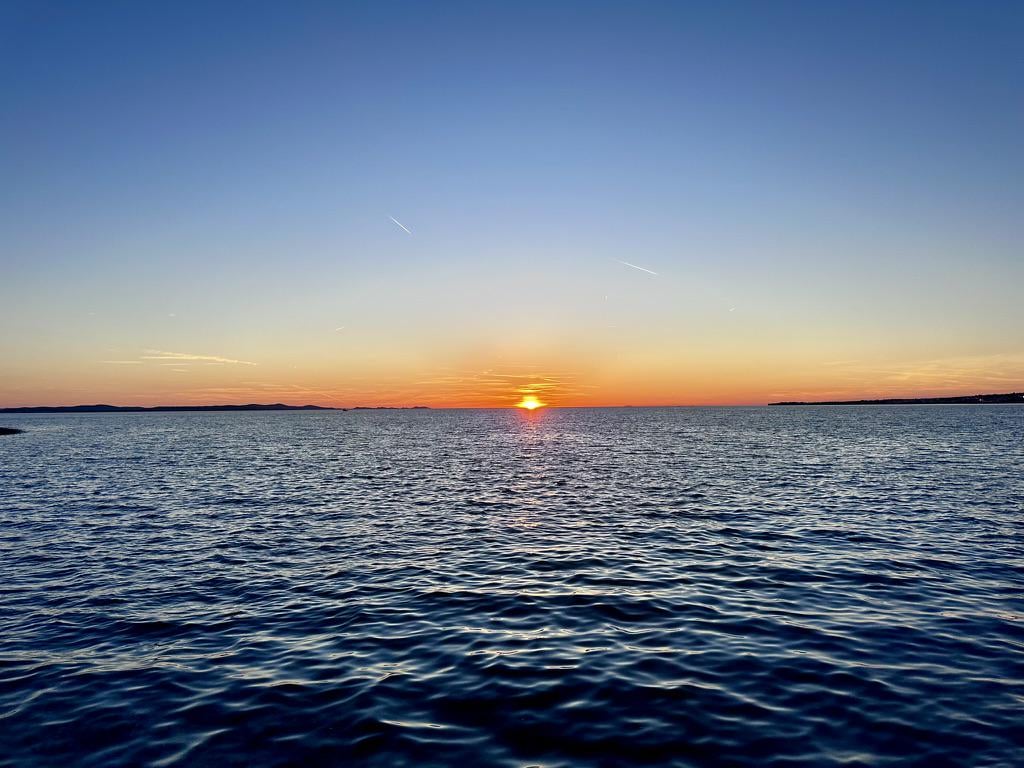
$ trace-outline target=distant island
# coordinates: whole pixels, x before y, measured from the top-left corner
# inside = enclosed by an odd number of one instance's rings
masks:
[[[51,406],[0,408],[0,413],[94,413],[151,412],[208,411],[280,411],[303,410],[346,410],[312,405],[296,406],[276,403],[274,404],[212,405],[156,406],[151,407],[135,406],[118,406],[103,404],[67,406]]]
[[[789,405],[892,405],[917,404],[1002,404],[1013,403],[1020,404],[1024,403],[1024,393],[1008,393],[1004,394],[984,394],[965,396],[923,398],[897,398],[866,400],[836,401],[790,401],[771,403],[772,406]]]
[[[136,406],[119,406],[104,404],[65,406],[39,406],[0,408],[0,413],[17,414],[62,413],[115,413],[160,412],[227,411],[336,411],[361,410],[411,410],[430,409],[424,405],[398,407],[394,406],[357,406],[353,408],[339,408],[311,405],[290,405],[279,403],[269,404],[155,406],[150,407]]]

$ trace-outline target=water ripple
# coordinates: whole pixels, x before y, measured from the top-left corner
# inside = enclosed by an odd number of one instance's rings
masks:
[[[104,414],[10,417],[26,433],[0,443],[0,565],[0,765],[453,765],[1009,766],[1022,765],[1024,693],[1024,409],[1012,406],[878,408],[678,409],[210,414]]]

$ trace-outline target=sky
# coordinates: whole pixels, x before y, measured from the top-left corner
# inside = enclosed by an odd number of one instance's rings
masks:
[[[1024,391],[1024,5],[1018,2],[694,3],[652,2],[84,2],[6,1],[0,11],[0,406],[281,402],[329,405],[509,406],[530,394],[551,405],[755,404],[777,401]]]

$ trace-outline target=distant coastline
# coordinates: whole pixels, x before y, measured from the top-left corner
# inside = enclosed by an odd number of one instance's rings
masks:
[[[787,401],[769,404],[775,406],[788,405],[887,405],[920,404],[1004,404],[1011,403],[1024,404],[1024,393],[1007,393],[1003,394],[984,394],[964,396],[921,398],[896,398],[865,400],[833,401]]]
[[[312,405],[296,406],[276,403],[274,404],[213,405],[156,406],[149,407],[137,406],[118,406],[103,404],[67,406],[44,406],[0,408],[0,413],[89,413],[156,412],[201,411],[273,411],[296,410],[345,410]]]
[[[104,404],[65,406],[35,406],[0,408],[0,413],[13,414],[64,413],[125,413],[148,412],[260,411],[334,411],[363,410],[411,410],[428,409],[428,406],[395,407],[391,406],[357,406],[353,408],[340,408],[311,405],[290,405],[279,403],[269,404],[212,405],[150,406],[119,406]]]

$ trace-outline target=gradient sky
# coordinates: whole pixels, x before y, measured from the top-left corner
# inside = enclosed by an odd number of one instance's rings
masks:
[[[343,405],[511,405],[528,391],[555,405],[753,403],[790,399],[994,392],[1024,390],[1024,3],[689,3],[648,2],[60,3],[34,1],[0,4],[0,404],[284,402]]]

